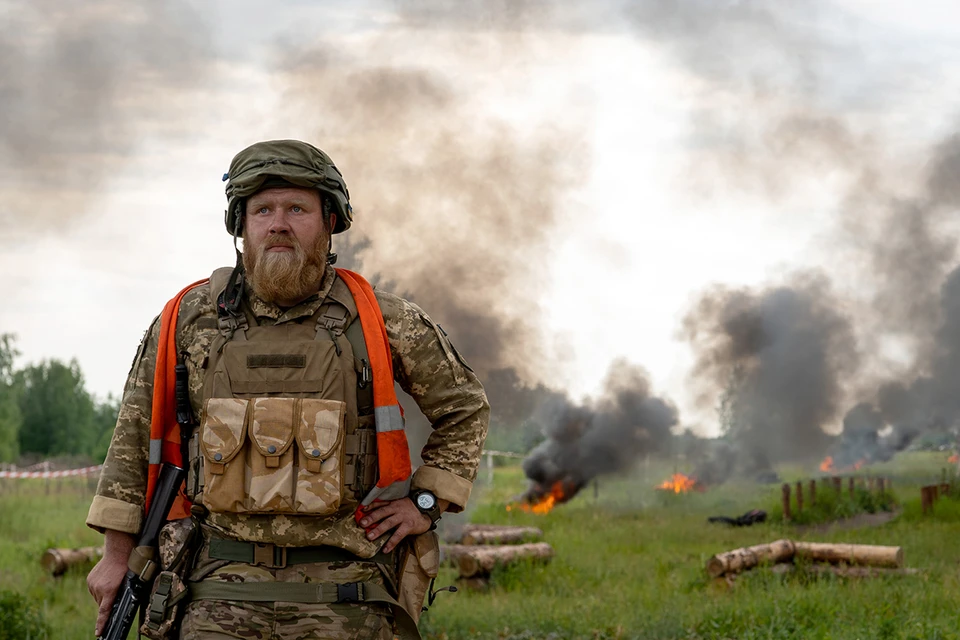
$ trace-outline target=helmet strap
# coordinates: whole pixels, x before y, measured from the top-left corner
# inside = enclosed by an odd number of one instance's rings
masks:
[[[237,316],[241,314],[239,310],[243,295],[245,282],[242,255],[238,248],[237,241],[237,235],[233,235],[236,258],[236,264],[217,303],[220,308],[231,316]]]

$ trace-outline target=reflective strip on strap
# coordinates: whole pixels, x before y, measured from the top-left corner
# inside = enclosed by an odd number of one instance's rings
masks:
[[[374,411],[376,427],[377,432],[395,431],[404,429],[404,424],[399,405],[394,404],[380,407],[375,407]]]
[[[248,582],[240,583],[205,580],[198,582],[189,583],[190,598],[194,600],[203,599],[266,602],[288,602],[322,604],[330,604],[348,602],[341,597],[346,594],[352,595],[353,587],[358,587],[356,592],[360,602],[391,605],[401,640],[422,640],[416,623],[407,611],[381,586],[371,582],[351,583],[344,585],[329,583]]]
[[[405,481],[392,483],[384,487],[374,486],[364,498],[361,504],[366,507],[373,503],[376,500],[388,501],[403,498],[408,496],[410,492],[411,478],[407,478]]]
[[[162,461],[162,453],[163,439],[151,439],[149,446],[149,464],[160,464]]]

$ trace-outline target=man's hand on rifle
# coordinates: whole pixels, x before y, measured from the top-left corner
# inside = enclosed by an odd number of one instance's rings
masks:
[[[106,530],[105,536],[103,557],[88,575],[87,580],[88,590],[97,602],[99,607],[95,635],[99,636],[102,632],[111,610],[112,605],[122,584],[128,569],[128,561],[136,541],[134,535],[114,530]]]

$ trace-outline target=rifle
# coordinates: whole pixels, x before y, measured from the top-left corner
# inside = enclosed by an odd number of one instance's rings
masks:
[[[131,554],[124,583],[114,602],[104,631],[98,640],[125,640],[141,607],[149,594],[158,566],[155,560],[159,533],[166,522],[167,515],[183,481],[184,469],[165,462],[161,467],[154,495],[136,546]]]

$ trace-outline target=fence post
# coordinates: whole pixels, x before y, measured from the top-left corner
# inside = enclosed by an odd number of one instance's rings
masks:
[[[797,512],[802,514],[804,497],[803,496],[803,485],[802,481],[797,481],[796,486]]]
[[[852,476],[848,478],[848,492],[850,497],[853,498],[855,493],[855,478]]]
[[[811,479],[809,483],[810,503],[813,507],[816,503],[816,487],[817,483],[816,479]]]
[[[787,482],[782,485],[782,502],[784,518],[786,520],[792,520],[790,498],[791,488]]]

